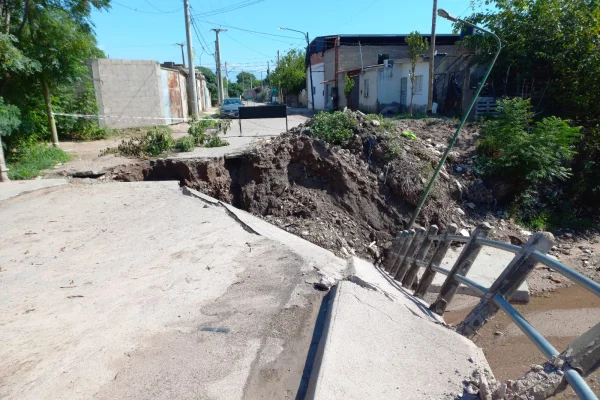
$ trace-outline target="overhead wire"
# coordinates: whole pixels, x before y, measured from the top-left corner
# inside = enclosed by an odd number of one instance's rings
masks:
[[[266,1],[264,0],[244,0],[244,1],[227,6],[217,9],[202,13],[195,14],[195,16],[202,17],[207,16],[211,16],[220,14],[233,11]]]
[[[152,14],[156,15],[161,14],[167,14],[180,12],[184,8],[182,7],[176,10],[168,11],[161,11],[157,12],[149,11],[142,10],[125,5],[115,1],[112,1],[112,4],[116,4],[127,9],[137,12],[148,14]]]

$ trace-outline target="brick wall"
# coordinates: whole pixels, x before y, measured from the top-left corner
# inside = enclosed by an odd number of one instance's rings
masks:
[[[100,125],[112,128],[122,128],[136,126],[144,126],[158,124],[165,124],[164,120],[158,119],[165,116],[164,104],[162,100],[160,66],[157,61],[135,60],[100,59],[91,59],[89,65],[92,73],[98,106],[101,114],[116,116],[121,116],[125,118],[109,118],[100,120]],[[133,119],[124,117],[156,117],[157,119]]]

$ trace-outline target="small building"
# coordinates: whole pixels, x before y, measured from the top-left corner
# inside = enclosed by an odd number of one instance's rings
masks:
[[[368,113],[393,113],[408,112],[410,103],[412,86],[411,82],[412,68],[410,60],[406,59],[386,60],[384,64],[367,67],[362,71],[358,72],[359,81],[358,90],[355,95],[357,99],[351,99],[351,103],[359,102],[358,109]],[[428,101],[428,87],[429,65],[428,61],[422,59],[415,65],[415,89],[413,99],[413,112],[417,114],[426,112]]]
[[[144,60],[90,59],[88,64],[93,81],[100,117],[99,122],[100,127],[117,128],[154,125],[164,125],[180,122],[191,114],[187,88],[188,70],[181,65],[170,63],[160,64],[156,61]],[[207,88],[205,78],[200,72],[196,71],[197,100],[200,112],[207,110]]]
[[[316,110],[351,108],[356,109],[362,108],[379,111],[399,112],[407,101],[403,97],[410,94],[410,67],[406,67],[408,59],[408,46],[405,40],[408,35],[334,35],[317,37],[310,43],[306,61],[308,97],[308,108],[312,107],[313,97]],[[444,110],[448,88],[456,79],[465,92],[470,85],[464,85],[465,76],[470,76],[470,69],[476,64],[472,52],[458,44],[462,36],[450,34],[436,35],[436,52],[434,78],[434,97],[437,101],[440,110]],[[414,104],[427,105],[428,89],[428,66],[429,58],[425,57],[418,65],[416,82],[418,94],[415,94]],[[354,87],[347,99],[344,93],[346,76],[354,80]],[[470,93],[464,93],[460,109]],[[363,74],[368,74],[367,78],[359,79]],[[422,35],[429,41],[431,35]],[[401,78],[408,78],[404,84]]]

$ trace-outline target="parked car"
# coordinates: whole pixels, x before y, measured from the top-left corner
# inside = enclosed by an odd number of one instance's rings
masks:
[[[238,98],[228,98],[224,99],[223,103],[220,108],[220,117],[225,118],[238,117],[239,113],[239,107],[243,106],[242,101]]]

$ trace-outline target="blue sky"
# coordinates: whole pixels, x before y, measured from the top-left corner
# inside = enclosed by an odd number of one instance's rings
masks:
[[[214,51],[215,33],[209,29],[222,27],[229,30],[220,35],[222,62],[228,61],[229,68],[234,68],[229,77],[234,80],[237,73],[243,70],[252,72],[258,77],[266,75],[267,62],[276,60],[277,49],[283,53],[290,48],[305,47],[305,41],[302,34],[277,29],[281,26],[309,32],[310,38],[340,33],[353,34],[383,34],[406,33],[417,30],[423,33],[430,33],[432,1],[364,0],[309,0],[294,2],[287,0],[189,0],[198,33],[193,32],[193,44],[195,51],[195,64],[215,69]],[[175,43],[185,41],[183,2],[179,0],[114,0],[110,11],[94,12],[92,18],[95,25],[99,45],[110,58],[139,59],[181,62],[181,49]],[[438,0],[438,7],[460,16],[470,15],[470,0]],[[437,33],[452,33],[451,23],[438,17]],[[241,3],[244,7],[231,10]]]

